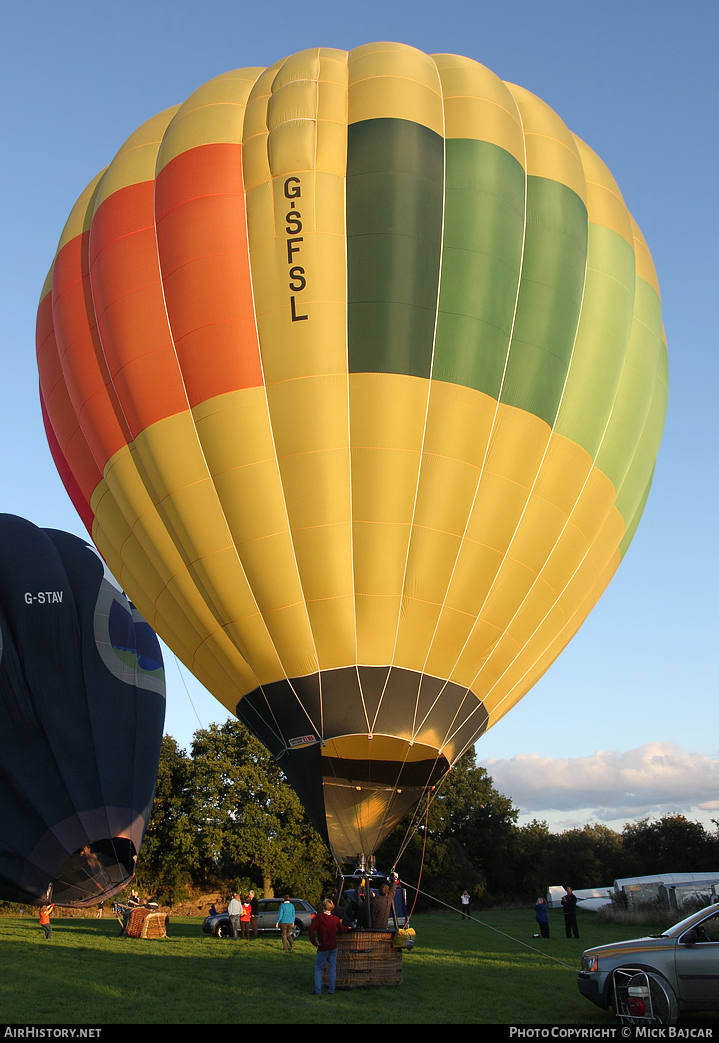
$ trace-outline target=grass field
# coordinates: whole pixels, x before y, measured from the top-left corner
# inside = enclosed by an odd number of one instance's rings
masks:
[[[312,995],[314,950],[304,935],[292,954],[283,954],[279,938],[269,936],[251,942],[220,940],[202,934],[200,918],[172,918],[167,939],[148,941],[120,938],[114,919],[54,919],[52,938],[47,942],[36,920],[25,917],[0,917],[0,1017],[7,1023],[58,1024],[313,1024],[447,1024],[454,1023],[615,1025],[614,1019],[580,996],[575,980],[580,954],[587,946],[651,932],[600,924],[591,913],[579,914],[580,940],[566,940],[561,913],[550,914],[550,940],[533,939],[535,924],[531,910],[482,912],[482,923],[461,921],[459,915],[445,912],[414,917],[417,946],[403,957],[403,984],[393,989],[338,991],[333,997]]]

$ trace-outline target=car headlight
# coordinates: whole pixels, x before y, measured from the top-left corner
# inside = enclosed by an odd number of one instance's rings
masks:
[[[581,962],[581,968],[583,972],[589,973],[598,971],[598,956],[595,954],[583,954]]]

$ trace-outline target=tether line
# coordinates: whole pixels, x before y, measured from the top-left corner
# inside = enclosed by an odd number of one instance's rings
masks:
[[[535,947],[512,936],[503,931],[476,918],[467,913],[463,914],[469,919],[531,950],[543,957],[559,964],[565,967],[575,973],[577,973],[577,968],[568,964],[567,963],[540,950]],[[402,886],[410,887],[413,890],[422,895],[454,912],[460,913],[461,910],[427,893],[415,888],[404,880],[401,881]]]

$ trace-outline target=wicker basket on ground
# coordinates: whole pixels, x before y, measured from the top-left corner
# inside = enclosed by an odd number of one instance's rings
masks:
[[[402,982],[402,950],[393,947],[393,932],[378,930],[354,930],[348,933],[337,936],[338,949],[336,969],[336,988],[341,989],[384,987],[395,986]]]
[[[169,916],[164,913],[154,912],[145,908],[132,909],[126,930],[128,936],[134,938],[148,938],[153,939],[166,937],[169,920]]]

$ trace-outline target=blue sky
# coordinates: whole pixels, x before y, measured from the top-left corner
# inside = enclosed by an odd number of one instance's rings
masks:
[[[566,2],[364,2],[248,3],[127,0],[115,9],[85,0],[29,0],[4,11],[0,66],[3,88],[2,227],[0,337],[4,409],[0,412],[0,445],[5,450],[0,510],[86,536],[57,476],[41,428],[33,331],[39,295],[66,217],[77,196],[135,128],[153,114],[184,99],[203,82],[233,67],[264,65],[309,46],[351,47],[375,40],[398,40],[426,51],[464,53],[542,97],[607,163],[648,243],[658,272],[670,358],[669,412],[652,491],[637,535],[610,587],[575,639],[532,692],[477,744],[478,759],[528,817],[546,818],[556,829],[599,819],[616,826],[641,815],[680,811],[703,821],[719,816],[719,707],[717,697],[716,400],[719,372],[713,303],[717,290],[716,48],[719,8],[713,0]],[[225,711],[168,655],[168,731],[187,747],[196,727],[225,719]]]

